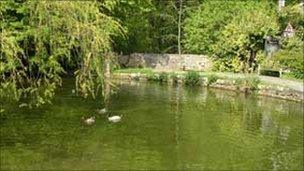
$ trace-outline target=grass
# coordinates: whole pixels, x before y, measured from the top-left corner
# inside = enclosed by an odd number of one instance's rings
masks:
[[[151,68],[125,68],[127,69],[123,69],[115,70],[114,73],[124,73],[128,74],[135,73],[143,74],[147,75],[148,80],[153,81],[165,82],[169,80],[176,82],[181,79],[187,84],[191,84],[192,85],[197,83],[189,83],[192,81],[197,82],[197,78],[191,78],[193,77],[197,77],[199,76],[194,76],[194,73],[191,73],[191,74],[187,76],[191,71],[174,71],[176,72],[168,71],[167,72],[154,70]],[[207,85],[210,85],[215,82],[219,79],[224,80],[235,80],[236,85],[240,87],[245,86],[250,87],[251,90],[255,90],[260,83],[261,81],[258,76],[257,74],[250,74],[250,75],[238,73],[220,72],[211,72],[207,71],[209,72],[195,72],[196,75],[199,75],[200,78],[204,77],[208,79]],[[303,82],[303,80],[295,79],[290,78],[287,74],[283,74],[283,78],[280,78],[280,79],[296,81],[301,82]],[[271,82],[270,82],[266,84],[271,84]],[[247,76],[251,77],[253,78],[247,78],[249,77]]]
[[[153,73],[153,70],[150,68],[126,68],[122,69],[119,69],[114,71],[114,73],[136,73],[145,74],[149,74]]]
[[[185,84],[188,85],[193,85],[191,86],[195,85],[198,85],[200,82],[200,76],[199,72],[194,71],[190,71],[186,73],[185,80]]]
[[[167,82],[169,78],[169,73],[163,72],[159,73],[148,73],[146,74],[148,82],[149,81],[163,82]]]
[[[281,78],[286,80],[290,80],[294,81],[303,82],[304,80],[304,79],[296,78],[290,73],[283,73]]]
[[[254,75],[250,75],[250,76],[242,78],[239,78],[235,79],[235,83],[238,88],[242,87],[246,87],[250,89],[248,90],[255,91],[253,90],[258,90],[258,87],[261,82],[260,78]]]
[[[177,83],[178,83],[179,77],[179,75],[177,73],[173,72],[172,74],[171,72],[169,76],[170,78],[174,84]]]
[[[207,86],[209,86],[216,82],[219,78],[220,77],[214,74],[211,74],[206,76],[208,81],[207,82]]]

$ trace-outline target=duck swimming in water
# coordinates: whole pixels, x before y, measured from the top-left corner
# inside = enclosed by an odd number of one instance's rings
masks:
[[[88,125],[93,125],[91,124],[95,123],[95,116],[90,117],[85,119],[84,117],[81,119],[84,119],[84,123]]]
[[[110,116],[112,117],[108,116],[108,120],[111,122],[115,123],[121,121],[122,117],[122,116],[123,115],[119,116],[115,115],[117,116]]]
[[[107,109],[105,108],[101,109],[97,109],[97,113],[100,114],[105,114],[107,111]]]

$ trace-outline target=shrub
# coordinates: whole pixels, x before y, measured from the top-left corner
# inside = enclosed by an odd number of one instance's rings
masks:
[[[208,86],[214,83],[218,80],[219,77],[213,74],[209,75],[207,77],[207,86]]]
[[[236,80],[235,78],[235,84],[238,90],[239,90],[242,84],[243,80],[241,78],[237,78]]]
[[[147,75],[147,79],[148,81],[163,82],[167,82],[168,80],[168,73],[163,72],[159,74],[157,73],[148,73]]]
[[[258,89],[258,85],[259,85],[261,81],[258,77],[250,76],[246,78],[243,80],[243,86],[248,87],[249,87],[250,90],[256,90]]]
[[[174,73],[171,73],[170,78],[171,78],[173,83],[177,83],[179,79],[178,74]]]
[[[159,75],[155,73],[147,73],[147,80],[150,81],[158,81],[159,79]]]
[[[254,76],[249,76],[245,78],[238,78],[235,80],[235,84],[239,90],[241,87],[246,89],[247,88],[249,89],[247,90],[255,91],[253,90],[258,90],[258,87],[261,82],[261,81],[258,77]]]
[[[200,74],[198,72],[194,71],[191,71],[187,72],[187,73],[185,77],[185,84],[188,85],[195,85],[199,84],[200,78]]]
[[[258,90],[259,89],[259,85],[261,82],[260,78],[256,77],[248,77],[246,80],[247,85],[249,86],[250,90]]]
[[[303,42],[299,37],[295,36],[295,37],[287,39],[282,42],[283,46],[282,50],[281,50],[274,56],[278,61],[282,68],[287,69],[288,69],[291,71],[291,75],[296,78],[303,79],[304,79],[304,69],[303,64],[304,66],[303,51]]]
[[[160,74],[158,78],[158,81],[161,82],[167,82],[168,80],[168,73],[164,72],[160,73]]]

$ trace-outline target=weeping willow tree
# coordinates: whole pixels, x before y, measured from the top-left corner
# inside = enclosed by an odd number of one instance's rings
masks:
[[[76,89],[79,94],[85,97],[92,96],[94,99],[98,93],[102,93],[103,77],[103,60],[106,55],[111,52],[111,36],[121,33],[120,25],[114,20],[100,11],[102,3],[93,1],[24,1],[16,11],[23,14],[19,23],[22,23],[24,29],[12,29],[10,24],[4,24],[7,17],[2,11],[0,49],[1,58],[0,59],[0,97],[22,101],[22,105],[37,106],[50,102],[51,97],[53,97],[56,87],[60,86],[62,81],[61,76],[73,69],[76,79]]]

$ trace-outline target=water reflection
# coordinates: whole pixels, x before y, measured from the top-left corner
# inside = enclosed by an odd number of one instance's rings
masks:
[[[233,92],[195,87],[189,87],[153,84],[146,84],[135,82],[117,82],[119,88],[115,94],[111,94],[111,87],[106,88],[105,96],[107,97],[104,105],[112,112],[125,115],[121,123],[116,124],[110,123],[104,118],[98,118],[95,125],[89,126],[83,125],[80,120],[83,113],[93,113],[102,103],[70,96],[64,87],[56,98],[53,106],[35,110],[22,110],[11,107],[5,115],[6,119],[1,114],[1,169],[50,169],[69,170],[74,169],[87,170],[114,169],[119,170],[152,169],[216,170],[222,169],[229,170],[240,170],[244,169],[255,170],[299,170],[303,169],[303,108],[302,104],[268,98],[259,98],[252,96],[246,96]]]

